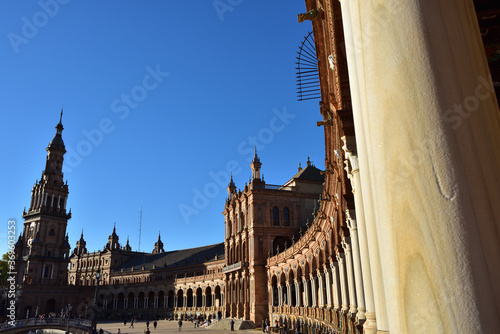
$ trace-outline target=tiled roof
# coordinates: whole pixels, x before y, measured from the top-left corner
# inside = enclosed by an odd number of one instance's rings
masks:
[[[322,171],[314,166],[313,165],[309,165],[302,169],[296,174],[292,177],[292,181],[294,179],[304,180],[319,181],[324,181],[324,175],[320,173],[322,172]]]
[[[225,254],[224,243],[220,243],[211,245],[188,249],[178,250],[155,254],[147,253],[136,254],[124,263],[122,267],[115,271],[119,271],[123,268],[124,271],[129,271],[133,268],[136,271],[145,270],[152,270],[154,265],[157,269],[162,268],[188,266],[203,263],[205,262],[223,259]]]

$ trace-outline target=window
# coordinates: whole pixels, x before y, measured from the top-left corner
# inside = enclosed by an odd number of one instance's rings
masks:
[[[43,278],[48,278],[50,274],[50,267],[48,266],[46,266],[42,269],[44,269],[43,272]]]
[[[290,213],[288,208],[284,208],[283,211],[283,218],[284,226],[290,226]]]
[[[277,207],[273,207],[272,214],[273,221],[273,225],[279,225],[279,209]]]

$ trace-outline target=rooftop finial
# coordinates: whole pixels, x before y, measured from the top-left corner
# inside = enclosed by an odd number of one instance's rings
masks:
[[[58,123],[62,123],[63,108],[62,106],[60,116],[60,122]]]

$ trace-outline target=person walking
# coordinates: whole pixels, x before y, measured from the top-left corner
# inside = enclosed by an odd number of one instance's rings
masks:
[[[183,320],[179,319],[178,324],[178,331],[181,331],[182,325],[182,321]]]
[[[297,320],[295,327],[295,334],[300,334],[300,322]]]
[[[157,321],[155,320],[153,324],[154,328],[155,330],[157,326]]]
[[[135,320],[132,316],[129,328],[134,328],[134,320]]]
[[[117,332],[117,334],[121,334],[121,332],[120,327]]]
[[[230,327],[231,331],[234,331],[234,323],[235,323],[233,318],[232,320],[231,318]]]

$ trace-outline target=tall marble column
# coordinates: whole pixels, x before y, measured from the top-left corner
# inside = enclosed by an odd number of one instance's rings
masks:
[[[310,295],[308,283],[306,278],[304,276],[303,283],[304,296],[304,300],[303,302],[305,307],[309,307],[310,305]]]
[[[323,307],[325,306],[325,300],[324,296],[325,294],[325,290],[323,278],[323,273],[322,273],[319,268],[317,272],[318,288],[318,305],[316,306]]]
[[[346,44],[354,121],[360,168],[360,174],[378,329],[395,333],[430,332],[496,332],[500,326],[500,232],[500,212],[497,208],[500,201],[500,116],[479,31],[473,2],[464,0],[440,0],[434,1],[392,0],[383,2],[341,1],[345,35],[353,37]]]
[[[316,278],[314,274],[312,272],[310,276],[311,289],[310,293],[312,298],[312,307],[317,307],[317,293]]]
[[[295,279],[295,283],[296,299],[296,307],[299,307],[303,306],[302,301],[302,295],[300,287],[301,281],[300,283],[299,279]]]
[[[326,263],[324,266],[324,273],[326,289],[326,299],[327,307],[330,308],[333,306],[332,299],[332,285],[331,274],[330,269]]]
[[[342,253],[338,253],[340,254],[337,254],[338,268],[340,284],[341,296],[341,304],[342,308],[341,309],[343,313],[347,313],[349,309],[349,305],[348,307],[349,302],[347,293],[348,293],[347,287],[346,276],[346,272],[344,262],[344,257]]]
[[[330,265],[332,273],[332,280],[333,300],[334,309],[339,311],[341,303],[339,289],[339,282],[337,266],[336,267],[335,262],[331,262]]]
[[[349,313],[353,315],[357,314],[356,290],[354,279],[352,259],[352,254],[350,242],[350,238],[346,238],[342,241],[342,245],[345,252],[345,260],[346,266],[345,266],[347,277],[347,282],[349,298]]]

